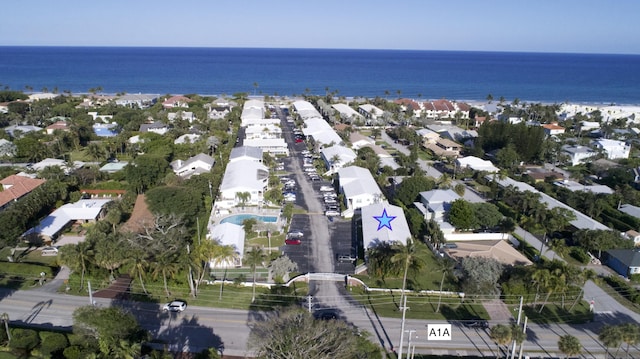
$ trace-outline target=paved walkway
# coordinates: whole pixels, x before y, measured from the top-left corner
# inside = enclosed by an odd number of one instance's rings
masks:
[[[35,288],[32,290],[43,292],[58,293],[58,289],[62,287],[69,278],[71,271],[67,266],[61,266],[56,276],[51,280],[47,281],[41,286]]]

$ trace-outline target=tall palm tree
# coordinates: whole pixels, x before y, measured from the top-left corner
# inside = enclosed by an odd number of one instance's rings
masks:
[[[257,267],[262,266],[265,256],[263,252],[261,247],[254,246],[245,254],[244,260],[248,265],[253,274],[252,302],[256,300],[255,299],[256,275]]]
[[[397,244],[393,247],[396,249],[396,253],[391,258],[391,262],[397,265],[403,267],[403,279],[401,303],[404,303],[404,299],[408,272],[410,268],[414,273],[419,271],[426,264],[420,255],[425,251],[421,243],[413,240],[411,238],[407,238],[406,245]]]
[[[154,258],[152,275],[155,280],[158,276],[162,276],[163,282],[163,286],[167,297],[172,296],[168,289],[168,278],[172,278],[179,272],[180,268],[180,253],[171,252],[162,254]]]
[[[61,262],[69,267],[73,271],[81,270],[81,277],[80,290],[84,289],[84,280],[88,264],[92,261],[94,253],[92,246],[88,241],[84,241],[74,245],[63,246],[61,250],[60,257]]]
[[[609,358],[609,348],[616,348],[616,352],[613,357],[617,357],[618,352],[623,340],[623,334],[622,330],[620,326],[614,325],[605,325],[602,329],[598,336],[598,338],[604,345],[606,349],[606,353],[605,358]]]
[[[227,264],[234,261],[239,257],[234,247],[230,245],[216,245],[213,254],[212,258],[216,264],[225,264],[225,269],[223,277],[221,283],[219,296],[219,300],[222,300],[222,297],[224,282],[226,279],[226,275],[228,266]]]
[[[582,346],[578,338],[574,336],[570,335],[561,336],[558,342],[558,347],[567,357],[574,356],[578,354],[582,351]]]
[[[251,198],[251,194],[248,192],[237,192],[235,198],[239,201],[244,210],[244,208],[246,204],[249,200]]]
[[[144,284],[144,280],[142,279],[146,276],[149,266],[148,257],[145,251],[140,248],[131,248],[128,253],[127,264],[130,264],[129,273],[132,277],[137,277],[140,283],[142,289],[145,294],[149,294]]]
[[[496,343],[498,348],[498,352],[502,351],[501,350],[501,346],[505,346],[509,344],[512,340],[512,330],[509,326],[502,324],[498,324],[490,328],[490,338]]]

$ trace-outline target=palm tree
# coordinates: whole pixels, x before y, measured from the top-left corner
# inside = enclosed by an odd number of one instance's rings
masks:
[[[397,244],[393,247],[396,249],[396,253],[391,258],[391,262],[397,265],[401,265],[404,267],[403,276],[402,294],[401,303],[403,303],[405,295],[407,276],[410,267],[414,273],[419,271],[425,264],[424,260],[419,256],[423,250],[420,242],[415,241],[410,238],[407,238],[406,245]]]
[[[172,278],[176,275],[180,268],[179,253],[172,252],[168,253],[164,253],[154,258],[152,275],[154,279],[161,275],[163,279],[163,284],[166,296],[170,297],[171,293],[169,292],[168,287],[167,279]]]
[[[129,270],[129,274],[133,277],[138,277],[141,287],[144,293],[149,294],[144,284],[143,278],[147,273],[147,269],[149,268],[149,264],[147,256],[144,250],[140,248],[131,248],[129,252],[128,257],[126,262],[131,265]]]
[[[606,348],[606,354],[605,358],[609,358],[609,348],[616,348],[616,352],[614,357],[617,357],[618,352],[623,340],[623,334],[622,330],[620,326],[610,325],[605,325],[602,329],[597,338],[603,343]]]
[[[255,300],[256,273],[257,267],[262,266],[265,256],[263,252],[261,247],[254,246],[247,252],[244,258],[253,274],[252,302],[256,301]]]
[[[502,324],[498,324],[490,328],[490,338],[497,344],[499,353],[501,350],[501,346],[505,345],[505,346],[509,344],[512,340],[512,330],[509,326]]]
[[[74,245],[63,246],[61,250],[60,257],[61,262],[66,265],[72,270],[81,270],[81,277],[80,290],[82,290],[84,286],[84,280],[88,264],[89,264],[93,257],[93,249],[90,243],[86,241],[84,241]]]
[[[107,154],[107,152],[104,146],[100,143],[97,143],[93,142],[88,145],[86,149],[87,155],[89,155],[92,159],[96,160],[100,160],[105,158]]]
[[[559,338],[558,347],[567,357],[576,355],[580,353],[582,349],[582,345],[577,337],[570,335],[565,335]]]
[[[221,283],[219,296],[219,300],[222,300],[222,297],[224,282],[226,280],[226,276],[228,265],[226,265],[230,262],[234,262],[238,258],[238,254],[233,246],[229,245],[216,245],[213,254],[212,258],[215,264],[225,264],[225,270]]]
[[[622,333],[622,340],[626,345],[626,359],[629,355],[629,349],[631,345],[636,345],[640,340],[640,325],[633,323],[626,323],[619,326]]]
[[[236,194],[236,198],[240,203],[244,211],[244,209],[246,204],[249,200],[251,198],[251,194],[248,192],[239,192],[237,193]]]

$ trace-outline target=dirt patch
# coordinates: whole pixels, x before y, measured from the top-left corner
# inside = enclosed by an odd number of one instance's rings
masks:
[[[121,227],[120,231],[122,232],[143,233],[145,226],[152,224],[155,218],[149,209],[144,195],[138,195],[136,200],[132,214],[128,221]]]
[[[126,299],[129,293],[130,286],[132,279],[127,275],[123,275],[118,278],[113,282],[106,288],[95,292],[93,296],[97,298],[120,299]]]

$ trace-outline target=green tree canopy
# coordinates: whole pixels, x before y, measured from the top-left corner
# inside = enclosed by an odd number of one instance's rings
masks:
[[[500,291],[498,281],[502,274],[504,269],[502,264],[492,258],[476,257],[465,257],[462,261],[461,265],[462,269],[461,277],[462,285],[464,292],[469,294],[484,295],[497,295]]]
[[[109,348],[114,348],[121,339],[140,342],[145,336],[145,332],[140,327],[134,316],[120,308],[115,306],[111,307],[101,308],[93,306],[85,306],[76,309],[73,314],[73,329],[74,333],[90,340],[96,340],[100,345],[101,351],[108,353]]]
[[[288,311],[277,312],[263,321],[257,321],[251,330],[249,344],[255,352],[258,358],[308,358],[321,359],[350,358],[375,359],[383,357],[379,348],[364,335],[345,321],[337,320],[317,320],[309,313],[299,310],[286,310]]]
[[[470,203],[463,199],[456,199],[451,205],[448,215],[449,222],[455,227],[462,230],[471,229],[475,227],[476,220],[473,208]]]
[[[432,190],[435,186],[435,182],[432,177],[422,176],[414,176],[405,178],[397,189],[395,195],[395,199],[399,201],[407,207],[411,206],[413,202],[417,200],[420,192]]]
[[[143,193],[148,189],[158,185],[169,169],[169,164],[162,156],[150,155],[141,155],[125,167],[125,177],[131,188],[138,193]]]
[[[184,220],[186,225],[190,226],[194,224],[196,219],[204,209],[204,194],[199,188],[178,186],[161,186],[148,190],[145,195],[147,203],[151,211],[156,214],[168,215],[173,214],[181,216]]]

